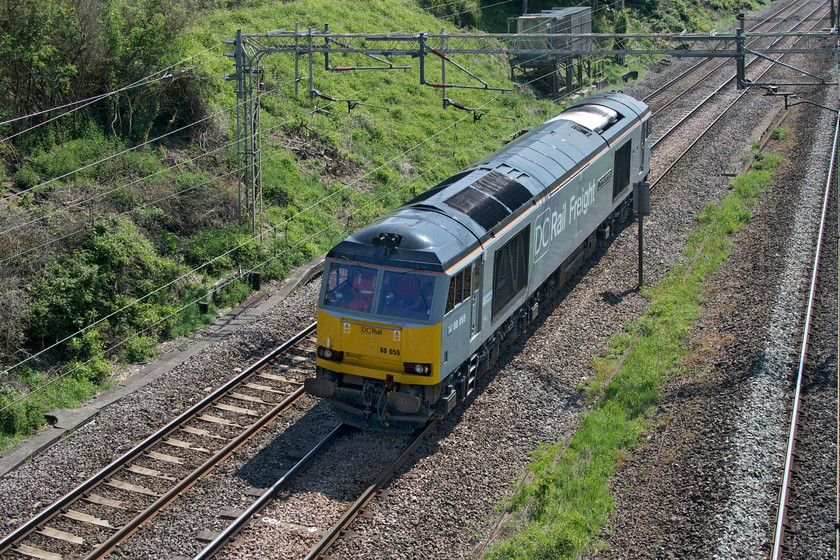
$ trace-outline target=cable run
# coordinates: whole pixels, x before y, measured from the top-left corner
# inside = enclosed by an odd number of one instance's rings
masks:
[[[171,73],[163,75],[157,78],[152,78],[157,74],[164,72],[185,61],[181,61],[171,66],[166,69],[145,77],[127,86],[102,94],[85,99],[72,102],[59,106],[0,122],[0,126],[24,119],[29,118],[75,105],[79,105],[58,115],[51,117],[40,123],[0,139],[0,143],[4,143],[11,139],[45,125],[90,105],[98,101],[128,90],[147,85],[170,78],[177,77],[177,75]],[[220,56],[180,71],[180,74],[224,57]],[[216,46],[223,44],[219,42]]]
[[[191,306],[196,304],[205,299],[206,296],[201,296],[185,304],[181,307],[142,330],[120,341],[72,369],[60,375],[8,404],[0,410],[1,412],[25,400],[34,394],[45,389],[58,381],[71,375],[94,360],[104,356],[142,335],[169,319],[179,314]],[[356,215],[362,210],[374,204],[393,192],[407,187],[436,168],[444,164],[443,160],[435,166],[412,180],[407,184],[402,184],[394,187],[378,198],[351,211],[349,215]],[[292,245],[290,245],[280,254],[285,255],[332,229],[333,224],[329,224]],[[272,256],[222,283],[216,289],[223,288],[232,283],[263,267],[278,257]],[[285,225],[311,207],[299,212],[272,228],[275,232],[278,227]],[[452,155],[446,161],[454,160],[459,155],[478,144],[477,140],[471,145]],[[235,250],[260,236],[255,236],[245,243],[231,250]],[[7,372],[24,363],[24,361],[9,368]],[[267,235],[270,230],[260,235]],[[73,335],[80,334],[82,330]]]

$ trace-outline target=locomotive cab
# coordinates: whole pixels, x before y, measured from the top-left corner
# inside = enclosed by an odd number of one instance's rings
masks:
[[[420,270],[389,267],[367,263],[327,259],[319,301],[316,361],[316,377],[306,380],[305,389],[314,395],[331,399],[335,410],[343,420],[353,424],[365,423],[362,427],[390,429],[399,428],[412,429],[424,423],[433,412],[432,404],[438,399],[437,388],[441,378],[440,347],[440,320],[445,302],[439,302],[436,294],[447,292],[439,283],[448,280],[445,276]]]

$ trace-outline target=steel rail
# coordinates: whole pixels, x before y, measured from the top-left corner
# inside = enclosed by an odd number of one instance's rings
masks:
[[[728,61],[723,61],[700,77],[696,79],[693,83],[666,103],[658,108],[653,112],[652,117],[659,114],[674,103],[681,99],[695,86],[701,83],[730,62]],[[644,99],[646,101],[664,91],[668,85],[673,83],[678,79],[687,76],[699,67],[712,61],[715,57],[710,57],[688,69],[684,73]],[[804,0],[796,6],[793,2],[778,12],[777,14],[787,9],[794,11],[807,6],[810,0]],[[750,66],[755,62],[757,57],[763,56],[745,47],[746,51],[756,56],[746,64],[746,68]],[[820,8],[818,7],[805,16],[803,21],[815,13]],[[734,79],[734,77],[722,85],[713,95],[719,91]],[[749,44],[751,46],[758,43],[759,39],[756,39]],[[670,130],[657,140],[657,142],[669,134]],[[769,22],[770,18],[765,19],[759,25]],[[782,24],[784,20],[774,24],[774,27]],[[752,29],[754,30],[759,26],[757,25]]]
[[[191,473],[125,525],[84,558],[88,560],[97,560],[106,556],[144,524],[153,518],[216,466],[273,420],[304,394],[302,385],[270,411],[249,427]]]
[[[654,142],[651,148],[655,147],[661,141],[668,136],[682,124],[689,117],[702,108],[707,101],[722,91],[728,85],[736,79],[736,76],[732,76],[711,93],[704,99],[682,119],[665,132],[665,133]],[[801,24],[811,16],[822,8],[822,6],[818,6],[793,26]],[[760,57],[756,56],[745,65],[748,67],[759,61]],[[772,66],[760,74],[759,78],[766,74]],[[751,88],[747,87],[744,91],[745,94]],[[718,69],[723,66],[722,64]]]
[[[301,470],[334,439],[351,428],[346,424],[339,424],[309,452],[280,478],[253,503],[205,547],[201,552],[194,556],[193,560],[205,560],[212,557],[232,538],[247,525],[250,520],[257,515],[274,499],[276,495],[297,472]]]
[[[437,426],[439,420],[435,418],[429,422],[423,430],[391,465],[383,471],[374,483],[367,488],[325,535],[310,551],[303,560],[314,560],[319,557],[340,537],[342,532],[358,515],[366,504],[373,498],[377,491],[389,481],[393,475],[408,459],[417,448]]]
[[[704,136],[712,127],[720,121],[727,112],[749,92],[753,86],[749,86],[740,93],[690,144],[655,180],[650,183],[650,187],[654,188],[683,158]],[[665,138],[685,122],[709,100],[735,79],[734,75],[702,101],[684,117],[667,131],[655,142],[651,146],[651,151]],[[775,65],[771,65],[759,75],[759,78],[768,73]],[[755,62],[760,59],[756,57],[749,64]],[[807,16],[809,17],[818,10],[816,10]]]
[[[698,62],[686,70],[681,74],[671,79],[665,84],[642,99],[646,103],[655,97],[660,95],[673,85],[681,80],[705,64],[718,57],[707,57],[706,59]],[[748,31],[753,32],[761,26],[769,23],[783,12],[787,10],[797,10],[808,5],[809,0],[804,0],[798,4],[794,1],[782,7],[776,12],[768,16],[757,23]],[[679,99],[692,87],[697,84],[728,63],[728,61],[725,61],[699,79],[680,94],[663,106],[657,109],[656,113],[658,113]],[[781,25],[781,21],[774,24],[775,26]]]
[[[188,410],[183,413],[87,480],[43,510],[23,525],[0,540],[0,555],[5,553],[40,527],[62,512],[66,507],[82,498],[87,493],[120,470],[126,465],[143,454],[149,447],[177,430],[183,423],[209,406],[247,377],[264,367],[282,353],[315,330],[316,323],[313,323],[249,367]]]
[[[796,386],[787,443],[787,447],[774,538],[773,548],[771,556],[772,560],[778,560],[781,556],[788,496],[795,444],[796,433],[801,395],[801,390],[813,311],[822,245],[832,178],[840,133],[840,112],[836,121],[834,139],[825,191],[821,218],[816,247],[803,335]]]

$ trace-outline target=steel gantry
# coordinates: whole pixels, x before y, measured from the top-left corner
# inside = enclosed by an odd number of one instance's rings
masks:
[[[234,46],[234,52],[226,54],[235,59],[236,72],[226,77],[237,82],[237,129],[241,175],[240,208],[247,210],[255,235],[261,204],[261,200],[259,107],[264,68],[259,65],[265,55],[286,54],[295,56],[295,77],[288,83],[295,83],[295,93],[302,79],[299,68],[300,57],[307,57],[309,98],[325,97],[314,88],[313,77],[314,56],[323,54],[325,70],[329,71],[410,69],[412,66],[395,66],[390,59],[406,56],[418,59],[420,84],[444,89],[443,106],[459,106],[446,97],[445,88],[502,90],[506,88],[493,87],[453,61],[455,55],[505,55],[511,60],[541,57],[586,57],[609,55],[659,55],[681,57],[728,57],[735,58],[739,88],[748,83],[744,75],[744,60],[746,53],[762,56],[789,54],[834,54],[837,50],[837,28],[816,32],[745,33],[742,19],[736,34],[696,33],[576,34],[478,34],[417,32],[413,33],[331,33],[327,25],[322,32],[314,29],[279,30],[258,34],[237,32],[236,39],[225,41]],[[374,62],[369,66],[331,66],[330,55],[362,54]],[[773,46],[756,51],[745,48],[746,40],[796,38],[794,47]],[[443,82],[430,82],[425,79],[426,56],[431,54],[441,59]],[[482,85],[446,83],[446,63],[454,65]]]

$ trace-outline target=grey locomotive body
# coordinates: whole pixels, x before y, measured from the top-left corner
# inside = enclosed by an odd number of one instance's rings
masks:
[[[648,177],[650,157],[648,130],[650,110],[644,103],[622,93],[604,93],[582,100],[466,170],[446,180],[340,243],[328,253],[319,307],[317,375],[306,383],[311,393],[332,399],[344,418],[356,424],[380,429],[417,427],[436,411],[444,413],[471,393],[480,374],[489,369],[505,345],[537,315],[540,305],[630,213],[632,185]],[[368,307],[355,308],[340,297],[339,288],[349,289],[350,279],[362,272],[372,278]],[[395,293],[407,284],[412,295],[402,299]]]

